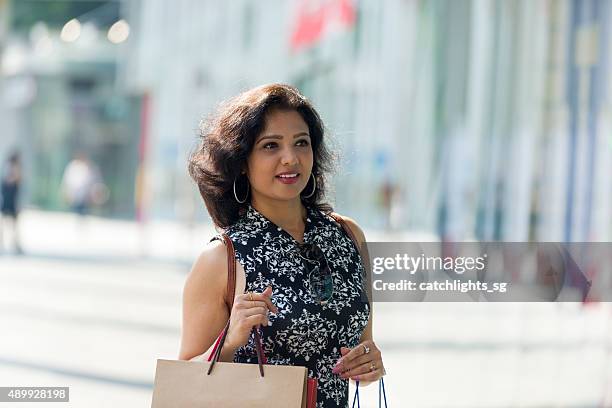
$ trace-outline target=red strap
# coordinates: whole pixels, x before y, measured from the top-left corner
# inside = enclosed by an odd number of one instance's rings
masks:
[[[232,310],[235,291],[236,279],[235,252],[232,241],[226,234],[222,234],[221,236],[226,247],[227,257],[227,262],[228,278],[226,292],[226,297],[225,301],[230,315]],[[211,361],[217,352],[217,350],[222,339],[229,326],[229,317],[228,319],[228,323],[218,336],[212,351],[208,357],[208,361]]]
[[[215,354],[217,350],[222,337],[223,336],[225,332],[225,327],[221,332],[217,338],[214,346],[212,351],[209,356],[207,361],[210,362]]]
[[[317,390],[318,382],[316,378],[308,378],[307,381],[307,408],[316,408],[317,396]]]
[[[262,343],[258,328],[254,326],[253,331],[255,339],[256,349],[258,359],[261,363],[259,369],[260,367],[260,372],[262,377],[264,376],[262,364],[266,364],[267,360],[263,351]]]

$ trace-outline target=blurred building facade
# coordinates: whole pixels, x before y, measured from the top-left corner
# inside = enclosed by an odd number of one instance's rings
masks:
[[[51,210],[67,209],[68,204],[63,198],[60,186],[64,169],[75,154],[84,153],[100,168],[104,181],[111,190],[108,202],[98,212],[103,215],[134,216],[133,181],[136,170],[138,141],[139,120],[140,98],[124,92],[117,87],[117,61],[122,59],[121,48],[109,42],[103,34],[110,24],[118,19],[121,3],[101,1],[79,3],[26,1],[2,1],[0,11],[7,28],[0,43],[4,44],[2,54],[0,119],[3,133],[0,154],[2,158],[17,148],[23,153],[26,165],[24,200],[28,205]],[[78,40],[70,41],[61,38],[66,21],[79,17],[81,22],[77,28]]]
[[[135,214],[142,218],[165,217],[189,222],[206,219],[204,206],[186,172],[186,159],[196,144],[198,122],[222,100],[250,87],[269,82],[287,82],[297,86],[320,110],[341,159],[331,198],[338,211],[354,217],[366,227],[424,231],[449,239],[582,241],[611,239],[612,164],[612,82],[609,77],[611,3],[604,0],[388,0],[267,1],[265,7],[253,0],[218,2],[210,0],[134,0],[121,2],[121,14],[132,26],[129,41],[112,51],[115,99],[131,101],[117,133],[124,144],[115,167],[128,165],[113,192],[128,207],[135,194]],[[305,35],[301,43],[294,42],[298,34]],[[17,134],[39,133],[21,129]]]
[[[271,2],[265,9],[248,0],[219,5],[215,2],[182,0],[171,5],[162,1],[132,2],[131,14],[139,35],[132,43],[134,57],[124,69],[130,87],[151,93],[153,104],[152,125],[154,178],[171,177],[153,188],[158,206],[198,208],[202,205],[178,203],[174,200],[189,201],[192,188],[184,177],[185,158],[194,144],[194,125],[221,100],[251,86],[270,81],[285,81],[296,85],[318,105],[345,158],[335,179],[337,207],[370,226],[383,227],[384,211],[391,211],[393,227],[433,231],[449,239],[469,238],[515,240],[607,240],[610,236],[610,83],[608,79],[610,2],[603,1],[485,1],[354,1],[356,20],[348,29],[327,33],[307,49],[291,50],[290,41],[300,18],[300,2]],[[381,207],[383,186],[390,183],[395,193],[389,208]]]

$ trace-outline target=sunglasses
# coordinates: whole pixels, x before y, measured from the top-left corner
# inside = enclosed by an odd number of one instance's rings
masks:
[[[298,245],[300,257],[304,260],[307,268],[309,281],[312,294],[321,304],[325,304],[332,298],[334,290],[333,281],[331,271],[322,250],[315,243],[306,243]]]

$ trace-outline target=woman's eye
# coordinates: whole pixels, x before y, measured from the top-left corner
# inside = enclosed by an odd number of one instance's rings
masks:
[[[300,140],[296,143],[299,146],[308,146],[309,144],[308,140],[304,139]]]
[[[276,147],[277,144],[274,142],[269,142],[271,143],[267,143],[264,145],[263,146],[264,149],[268,149],[268,150],[273,148]]]

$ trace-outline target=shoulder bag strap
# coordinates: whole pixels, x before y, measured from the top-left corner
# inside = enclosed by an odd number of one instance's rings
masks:
[[[228,307],[229,313],[228,320],[223,330],[217,339],[214,347],[207,361],[212,361],[206,374],[210,375],[215,364],[218,360],[228,332],[231,319],[231,312],[233,307],[236,284],[236,269],[235,252],[233,244],[230,238],[225,234],[220,234],[227,249],[227,263],[228,277],[225,301]],[[253,327],[255,338],[259,369],[261,377],[264,377],[263,365],[266,361],[261,342],[261,338],[256,327]]]
[[[353,242],[359,252],[360,250],[360,246],[354,234],[342,216],[336,213],[333,213],[333,212],[329,214],[337,223],[341,225],[341,226],[345,232]]]
[[[228,307],[230,314],[233,306],[236,284],[236,273],[235,252],[233,244],[231,239],[226,234],[222,234],[223,241],[226,247],[227,255],[227,262],[228,278],[227,283],[226,298],[225,300]]]

